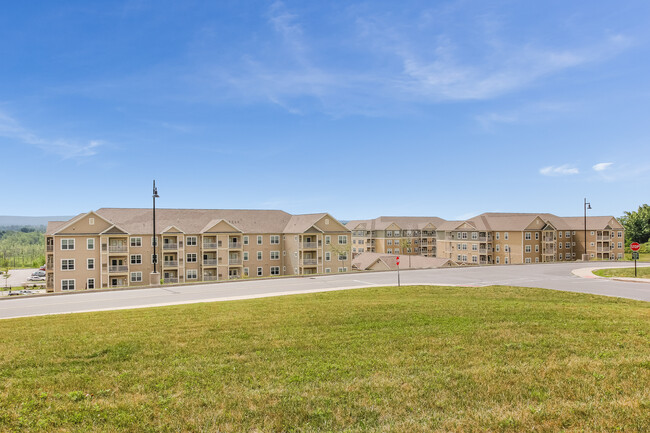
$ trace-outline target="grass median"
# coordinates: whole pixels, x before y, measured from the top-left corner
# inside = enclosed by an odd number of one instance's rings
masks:
[[[528,288],[496,287],[473,288],[412,286],[355,290],[240,301],[5,320],[0,322],[0,431],[172,431],[274,431],[314,432],[319,431],[513,431],[649,431],[650,422],[650,305],[645,302]]]
[[[633,267],[630,268],[623,268],[601,269],[593,271],[594,274],[603,277],[628,277],[635,278],[635,272]],[[650,267],[637,267],[637,278],[650,278]]]

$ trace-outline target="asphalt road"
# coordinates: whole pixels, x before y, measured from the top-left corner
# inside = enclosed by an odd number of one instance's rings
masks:
[[[204,284],[188,286],[172,286],[114,291],[73,293],[53,296],[27,297],[0,300],[0,319],[55,314],[138,308],[201,302],[210,302],[358,288],[376,286],[397,285],[397,272],[377,272],[294,278],[280,278],[265,280],[242,280],[235,282]],[[401,271],[401,281],[402,285],[452,285],[471,286],[504,285],[534,287],[619,297],[646,301],[650,301],[650,283],[617,281],[608,279],[582,278],[573,274],[572,270],[600,265],[595,263],[565,263],[457,268]],[[630,263],[604,263],[601,267],[629,267]]]

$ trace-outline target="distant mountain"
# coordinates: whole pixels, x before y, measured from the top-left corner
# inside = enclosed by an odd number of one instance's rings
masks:
[[[46,226],[49,221],[66,221],[72,218],[72,216],[0,216],[0,226]]]

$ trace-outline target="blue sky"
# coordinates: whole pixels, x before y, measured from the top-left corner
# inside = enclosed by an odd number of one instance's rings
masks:
[[[149,207],[152,178],[158,181],[161,208],[274,208],[296,213],[328,211],[340,219],[367,218],[383,215],[434,215],[449,219],[465,218],[485,211],[550,212],[562,215],[581,215],[584,196],[593,204],[593,214],[618,215],[647,202],[650,183],[650,3],[643,1],[611,2],[431,1],[313,2],[275,1],[71,1],[11,2],[0,15],[0,158],[4,182],[0,215],[70,215],[102,207]]]

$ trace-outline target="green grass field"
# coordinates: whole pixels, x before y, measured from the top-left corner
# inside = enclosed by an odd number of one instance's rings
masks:
[[[595,270],[593,273],[596,275],[603,277],[635,277],[634,272],[634,267],[629,268],[621,268],[603,269]],[[650,267],[637,267],[637,278],[650,278]]]
[[[0,321],[0,431],[187,432],[297,432],[342,431],[350,432],[589,431],[649,432],[650,426],[650,303],[538,289],[499,287],[472,288],[420,287],[376,288],[241,301],[6,320]]]

